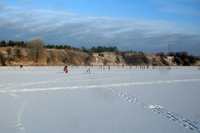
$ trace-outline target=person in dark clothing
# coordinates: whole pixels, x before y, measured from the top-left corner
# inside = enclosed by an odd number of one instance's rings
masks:
[[[68,70],[66,65],[64,68],[64,72],[67,73],[68,73]]]

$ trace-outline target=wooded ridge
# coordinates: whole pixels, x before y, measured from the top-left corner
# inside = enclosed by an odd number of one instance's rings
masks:
[[[104,65],[116,66],[121,65],[135,65],[156,66],[154,65],[163,66],[167,65],[177,66],[181,66],[200,65],[200,56],[196,56],[190,55],[185,51],[175,52],[170,51],[170,52],[166,54],[163,52],[159,52],[155,54],[150,54],[141,52],[131,51],[119,51],[117,47],[111,47],[113,46],[108,47],[104,46],[93,47],[89,49],[87,49],[83,46],[79,48],[72,47],[67,45],[44,45],[44,40],[40,37],[35,38],[31,38],[28,42],[15,42],[10,40],[9,42],[1,41],[0,44],[0,65],[5,66],[16,66],[20,65],[33,66],[60,66],[64,65],[81,66],[88,66],[95,65],[93,66]]]

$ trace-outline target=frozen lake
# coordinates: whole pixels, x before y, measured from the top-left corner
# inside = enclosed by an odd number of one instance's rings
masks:
[[[111,67],[111,70],[103,70],[98,67],[90,68],[91,74],[86,72],[89,67],[68,67],[69,73],[63,73],[63,67],[25,67],[22,69],[15,67],[0,67],[0,130],[1,133],[56,133],[73,132],[77,133],[81,132],[90,133],[98,132],[109,133],[121,133],[126,132],[145,133],[143,132],[154,133],[200,133],[200,72],[197,67],[172,67],[171,71],[166,69],[169,67],[159,67],[156,69],[149,68],[141,69],[135,66],[131,69],[127,66],[124,68],[120,67]]]

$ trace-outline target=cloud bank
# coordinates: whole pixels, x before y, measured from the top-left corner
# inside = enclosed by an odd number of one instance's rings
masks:
[[[200,47],[199,48],[200,40],[200,35],[196,29],[200,27],[195,27],[187,24],[183,25],[178,24],[167,21],[144,19],[122,18],[114,18],[103,16],[94,16],[75,14],[68,12],[57,11],[53,10],[49,10],[33,7],[18,7],[0,3],[0,10],[1,14],[0,19],[0,32],[1,30],[0,39],[3,40],[28,41],[30,38],[40,36],[45,40],[45,44],[53,44],[58,45],[62,44],[77,47],[86,46],[84,47],[90,48],[93,46],[117,46],[121,50],[130,50],[141,51],[149,53],[155,53],[161,51],[167,52],[168,48],[168,41],[170,38],[172,45],[172,51],[181,51],[186,50],[190,54],[199,55]],[[33,0],[27,0],[23,2],[29,2]]]

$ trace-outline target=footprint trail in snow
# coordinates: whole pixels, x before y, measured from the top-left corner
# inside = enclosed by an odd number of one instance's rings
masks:
[[[120,92],[120,91],[118,92],[110,86],[105,86],[107,87],[103,86],[108,89],[111,93],[119,98],[123,98],[122,99],[129,102],[130,103],[135,104],[141,106],[145,108],[147,108],[171,120],[184,127],[197,133],[200,133],[200,128],[198,123],[184,118],[181,116],[172,112],[166,110],[160,106],[156,105],[151,105],[143,103],[140,103],[138,100],[138,99],[127,93]]]

